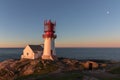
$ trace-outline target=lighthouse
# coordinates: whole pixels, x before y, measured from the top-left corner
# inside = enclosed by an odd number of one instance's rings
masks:
[[[54,60],[57,59],[55,49],[55,40],[56,36],[55,33],[54,35],[55,31],[56,22],[51,22],[51,20],[47,20],[49,21],[45,20],[44,23],[44,32],[43,36],[44,42],[44,48],[42,56],[42,59],[50,60]]]

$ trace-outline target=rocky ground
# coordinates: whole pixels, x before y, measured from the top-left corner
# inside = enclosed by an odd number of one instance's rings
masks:
[[[110,80],[108,79],[115,80],[120,80],[120,73],[114,73],[116,71],[113,69],[120,67],[120,63],[118,61],[117,63],[115,62],[95,60],[88,61],[90,60],[83,61],[74,59],[64,58],[58,58],[58,60],[57,61],[43,60],[39,59],[33,60],[24,59],[20,60],[15,60],[11,59],[0,62],[0,80],[58,80],[92,80]],[[87,67],[89,62],[92,62],[94,65],[92,69],[93,70],[88,70],[89,67]],[[112,72],[113,70],[114,72]]]

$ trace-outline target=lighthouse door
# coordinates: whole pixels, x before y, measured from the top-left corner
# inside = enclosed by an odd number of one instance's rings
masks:
[[[92,70],[93,68],[93,64],[91,63],[89,63],[89,70]]]

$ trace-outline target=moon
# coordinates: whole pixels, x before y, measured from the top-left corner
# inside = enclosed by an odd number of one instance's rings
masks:
[[[107,10],[106,14],[110,14],[109,10],[108,12]]]

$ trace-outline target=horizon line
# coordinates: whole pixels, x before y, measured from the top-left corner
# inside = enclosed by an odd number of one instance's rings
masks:
[[[118,46],[115,47],[116,46],[113,47],[109,46],[111,47],[97,47],[99,46],[95,47],[74,47],[71,46],[67,47],[54,47],[57,48],[120,48],[120,47],[116,47]],[[24,47],[0,47],[1,48],[26,48]]]

